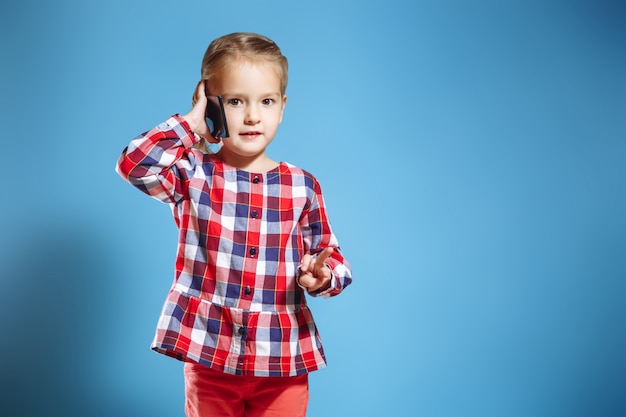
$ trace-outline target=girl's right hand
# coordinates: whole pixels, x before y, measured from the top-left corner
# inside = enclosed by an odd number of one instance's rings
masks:
[[[183,118],[187,121],[192,131],[211,143],[218,143],[221,141],[213,137],[210,132],[208,125],[206,123],[205,116],[207,101],[205,90],[205,81],[201,80],[198,84],[194,93],[192,100],[193,107]]]

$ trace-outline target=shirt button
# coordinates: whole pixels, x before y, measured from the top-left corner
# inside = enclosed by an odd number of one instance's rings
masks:
[[[258,211],[254,210],[251,214],[252,218],[257,218],[259,214],[258,215]]]
[[[250,255],[252,256],[256,255],[257,251],[257,249],[255,248],[251,248],[249,252]]]
[[[253,182],[254,184],[258,184],[260,181],[259,177],[254,177]]]
[[[246,286],[245,290],[244,291],[245,295],[249,295],[248,296],[252,293],[252,290],[250,286]]]
[[[243,335],[245,332],[245,327],[241,326],[243,327],[239,327],[238,332],[239,335]]]

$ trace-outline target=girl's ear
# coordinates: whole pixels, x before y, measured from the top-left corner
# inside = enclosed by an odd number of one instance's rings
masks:
[[[282,108],[281,110],[279,123],[283,122],[282,121],[284,110],[287,103],[287,95],[284,95],[283,97],[282,104]]]

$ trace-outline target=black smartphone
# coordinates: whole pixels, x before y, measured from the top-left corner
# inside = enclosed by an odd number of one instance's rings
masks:
[[[207,94],[207,104],[205,118],[206,116],[206,122],[211,132],[211,134],[214,138],[219,139],[229,137],[227,122],[224,110],[223,101],[221,96],[213,96]]]

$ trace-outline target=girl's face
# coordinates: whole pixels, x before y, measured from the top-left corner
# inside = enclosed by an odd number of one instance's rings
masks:
[[[230,136],[223,139],[223,144],[219,152],[223,160],[230,165],[251,170],[257,169],[262,170],[270,161],[265,154],[265,150],[274,138],[282,118],[287,98],[281,94],[281,81],[276,65],[269,62],[241,59],[230,62],[226,67],[210,81],[208,89],[211,95],[222,95]]]

